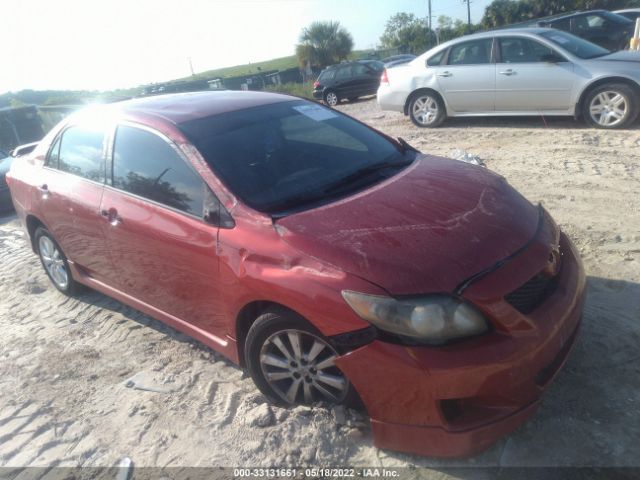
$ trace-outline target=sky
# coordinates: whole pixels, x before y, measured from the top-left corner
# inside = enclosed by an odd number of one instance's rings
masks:
[[[302,28],[316,20],[337,20],[352,34],[356,50],[375,47],[389,17],[398,12],[412,13],[420,17],[427,17],[427,0],[0,0],[0,16],[4,19],[0,34],[0,93],[30,89],[106,90],[130,87],[187,76],[191,73],[189,59],[195,72],[292,55]],[[461,0],[432,0],[433,25],[440,14],[466,20],[466,4]],[[471,0],[471,15],[473,23],[479,21],[489,0]]]

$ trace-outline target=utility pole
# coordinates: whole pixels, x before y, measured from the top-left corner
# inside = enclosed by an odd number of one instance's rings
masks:
[[[432,28],[432,4],[431,0],[428,0],[428,28],[430,32]]]
[[[470,6],[471,0],[463,0],[467,5],[468,23],[468,28],[470,31],[471,27],[471,21]]]

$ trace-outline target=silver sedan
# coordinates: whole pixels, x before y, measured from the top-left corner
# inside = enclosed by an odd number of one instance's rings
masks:
[[[384,70],[377,96],[378,102],[383,110],[405,112],[418,127],[437,127],[447,117],[525,115],[559,115],[582,117],[589,123],[600,128],[618,128],[627,126],[638,117],[640,94],[640,52],[622,51],[613,53],[599,46],[562,31],[544,28],[524,28],[492,31],[462,37],[435,47],[409,63]]]

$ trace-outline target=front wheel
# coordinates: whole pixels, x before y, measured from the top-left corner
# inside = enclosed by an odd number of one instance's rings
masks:
[[[35,232],[35,243],[37,247],[37,251],[44,269],[54,286],[61,292],[67,295],[76,295],[81,289],[80,285],[74,280],[71,274],[67,260],[62,250],[49,231],[43,227],[38,227]]]
[[[325,92],[324,97],[324,103],[333,108],[334,107],[339,103],[339,98],[335,92],[330,90],[330,91]]]
[[[433,128],[439,126],[444,121],[446,114],[444,106],[438,96],[430,92],[425,92],[414,95],[409,105],[409,115],[413,123],[417,126],[423,128]]]
[[[638,114],[638,97],[634,90],[627,85],[623,84],[607,84],[597,87],[588,93],[583,104],[583,115],[588,123],[598,128],[608,129],[621,128],[628,125],[635,120]]]
[[[353,397],[352,387],[345,376],[334,363],[338,354],[325,338],[304,320],[293,313],[283,309],[274,309],[260,316],[253,324],[247,336],[245,344],[245,359],[248,370],[258,388],[273,402],[280,405],[311,404],[318,402],[326,402],[332,404],[348,403]]]

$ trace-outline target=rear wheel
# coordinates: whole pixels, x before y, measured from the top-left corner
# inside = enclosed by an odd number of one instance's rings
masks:
[[[331,107],[335,107],[339,102],[339,98],[335,92],[331,90],[328,91],[324,93],[324,103]]]
[[[43,227],[38,227],[35,232],[35,242],[41,262],[49,278],[53,284],[58,290],[67,295],[74,295],[80,291],[81,287],[72,277],[67,260],[62,250],[49,231]]]
[[[627,85],[623,84],[608,84],[597,87],[588,93],[583,104],[583,115],[588,123],[598,128],[608,129],[621,128],[626,126],[635,120],[638,115],[638,97],[635,91]]]
[[[283,405],[310,404],[317,402],[326,402],[332,404],[346,403],[353,399],[354,392],[347,378],[337,367],[334,362],[339,355],[325,338],[302,318],[284,309],[274,309],[260,316],[251,327],[245,343],[245,359],[248,370],[257,386],[272,402]]]
[[[413,123],[417,126],[423,128],[433,128],[442,124],[446,116],[445,108],[440,99],[437,95],[431,92],[422,92],[414,95],[409,104],[409,115]]]

